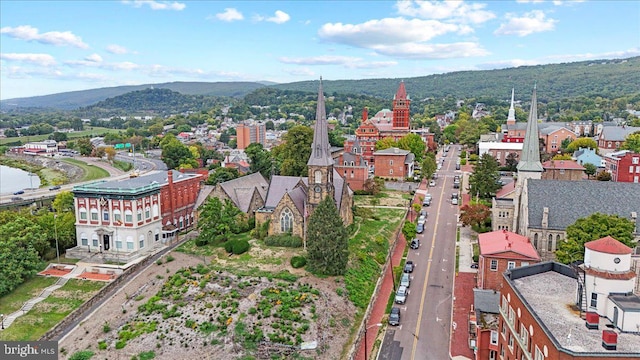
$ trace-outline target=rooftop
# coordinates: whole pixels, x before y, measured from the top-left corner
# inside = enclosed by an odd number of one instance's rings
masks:
[[[500,230],[486,233],[482,233],[478,235],[478,242],[481,255],[495,255],[507,252],[515,252],[527,258],[536,259],[540,259],[539,255],[527,237],[512,232]]]
[[[585,243],[585,248],[595,251],[603,253],[612,254],[632,254],[632,249],[614,238],[610,236],[606,236],[606,237]]]
[[[551,160],[543,163],[542,165],[544,169],[548,169],[579,170],[584,170],[584,167],[576,162],[577,161],[567,160]]]
[[[72,191],[106,193],[138,193],[136,192],[159,188],[168,182],[168,172],[161,171],[150,175],[141,176],[122,180],[104,181],[100,181],[74,187]],[[196,177],[200,177],[203,175],[190,173],[183,173],[174,170],[170,170],[172,173],[173,183]]]
[[[610,355],[620,353],[629,353],[635,355],[640,355],[638,345],[640,341],[640,336],[628,333],[618,333],[617,351],[605,351],[602,345],[602,329],[607,327],[602,322],[609,323],[605,318],[601,318],[600,330],[590,330],[586,328],[585,321],[580,317],[580,313],[573,310],[572,306],[576,300],[576,279],[567,275],[573,272],[566,266],[555,263],[543,263],[531,266],[512,270],[511,274],[512,280],[508,280],[523,301],[525,305],[557,346],[573,352],[582,353],[598,353]]]

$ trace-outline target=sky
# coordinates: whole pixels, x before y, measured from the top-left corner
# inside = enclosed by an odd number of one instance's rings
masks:
[[[0,5],[0,100],[106,87],[184,81],[269,81],[283,83],[323,78],[330,80],[380,78],[406,78],[464,70],[483,70],[518,66],[640,56],[640,1],[543,1],[539,0],[443,1],[386,0],[366,1],[163,1],[157,0],[31,1],[1,0]]]

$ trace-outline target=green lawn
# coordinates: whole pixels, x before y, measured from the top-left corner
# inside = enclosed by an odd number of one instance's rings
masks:
[[[95,180],[103,178],[110,176],[108,172],[101,168],[92,165],[80,160],[76,159],[60,159],[60,161],[66,162],[73,165],[77,166],[83,169],[84,173],[84,177],[79,181],[88,181]]]
[[[88,127],[88,129],[82,131],[70,133],[67,134],[68,139],[70,140],[87,136],[94,137],[109,133],[118,133],[124,130],[119,129],[111,129],[99,127]],[[19,141],[23,144],[29,142],[33,142],[45,140],[49,138],[53,134],[44,134],[42,135],[26,136],[0,139],[0,145],[2,145]]]
[[[55,291],[47,298],[43,301],[35,305],[33,309],[26,314],[20,317],[10,326],[0,333],[0,340],[9,341],[22,341],[37,340],[45,333],[72,312],[98,292],[107,283],[72,279],[61,288]]]
[[[19,310],[24,304],[28,300],[38,295],[47,287],[54,284],[58,279],[54,277],[35,276],[20,285],[10,293],[4,296],[0,297],[0,313],[7,315]]]

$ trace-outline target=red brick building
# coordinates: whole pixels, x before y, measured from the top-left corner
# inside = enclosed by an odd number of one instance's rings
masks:
[[[618,182],[627,182],[640,183],[640,154],[627,150],[617,152],[613,153],[604,156],[605,162],[605,170],[611,174],[611,181]]]
[[[334,168],[345,180],[352,190],[363,190],[365,181],[369,178],[369,167],[367,162],[362,154],[363,149],[359,144],[357,138],[354,144],[350,151],[341,153],[335,163]]]
[[[562,142],[568,139],[571,141],[575,140],[578,136],[574,132],[567,128],[562,126],[546,126],[548,127],[541,128],[539,132],[539,137],[544,141],[545,147],[545,152],[552,154],[554,154],[560,151]]]
[[[544,171],[542,174],[542,179],[563,180],[582,180],[585,176],[584,170],[586,169],[575,161],[569,160],[551,160],[543,163],[542,164]]]
[[[524,268],[516,268],[504,273],[500,297],[500,315],[497,352],[490,355],[490,359],[514,360],[519,359],[544,360],[617,360],[624,359],[628,360],[640,358],[640,343],[637,335],[610,329],[606,324],[608,319],[596,316],[596,324],[594,328],[588,328],[580,312],[572,307],[576,302],[580,282],[575,269],[558,263],[544,262]],[[640,310],[639,305],[628,301],[629,306]]]
[[[413,177],[415,155],[409,151],[397,148],[390,148],[374,152],[375,164],[375,176],[388,179],[392,179],[403,180],[408,177]]]
[[[252,143],[259,143],[265,146],[266,126],[264,123],[242,124],[241,122],[236,128],[236,133],[237,149],[244,149]]]
[[[478,234],[479,256],[479,260],[477,286],[480,289],[490,289],[500,291],[500,287],[502,282],[502,273],[513,268],[530,265],[534,263],[540,262],[540,257],[528,238],[518,234],[504,230]]]

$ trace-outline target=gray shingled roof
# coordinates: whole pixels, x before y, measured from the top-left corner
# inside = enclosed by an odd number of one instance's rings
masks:
[[[549,207],[548,228],[553,229],[564,230],[568,226],[574,223],[577,219],[587,217],[594,213],[599,212],[605,214],[618,215],[629,220],[632,212],[640,215],[640,185],[635,183],[588,181],[547,180],[527,179],[529,227],[541,228],[543,211],[544,207]],[[640,234],[640,221],[636,221],[636,234]]]
[[[222,189],[237,207],[242,211],[246,213],[249,211],[249,208],[254,192],[257,191],[261,198],[265,199],[269,185],[263,176],[258,172],[227,181],[219,184]]]
[[[508,131],[509,130],[526,130],[527,126],[527,123],[525,122],[517,122],[514,124],[510,124],[506,125]]]
[[[600,139],[604,139],[607,141],[624,141],[628,135],[640,130],[640,127],[632,127],[626,126],[628,127],[614,126],[607,126],[603,128],[602,132],[599,137]]]
[[[518,172],[542,172],[543,170],[540,160],[539,143],[539,135],[537,109],[537,103],[536,86],[534,86],[531,103],[531,107],[527,123],[526,131],[523,143],[523,147],[517,168]]]
[[[476,310],[481,312],[488,313],[497,314],[499,313],[499,309],[500,293],[494,290],[490,289],[483,289],[473,288],[474,298],[474,306]]]
[[[204,203],[208,198],[210,194],[215,188],[215,186],[211,185],[203,185],[201,189],[200,193],[199,193],[195,203],[195,208],[197,209],[204,204]]]
[[[274,175],[271,179],[265,203],[265,208],[275,208],[282,198],[284,194],[294,189],[301,182],[308,186],[308,181],[306,177],[300,177],[286,176]]]
[[[343,155],[343,164],[345,160],[349,165],[352,160],[354,163],[354,167],[365,167],[362,157],[360,154],[345,153]],[[336,164],[339,165],[344,165],[342,164]]]

